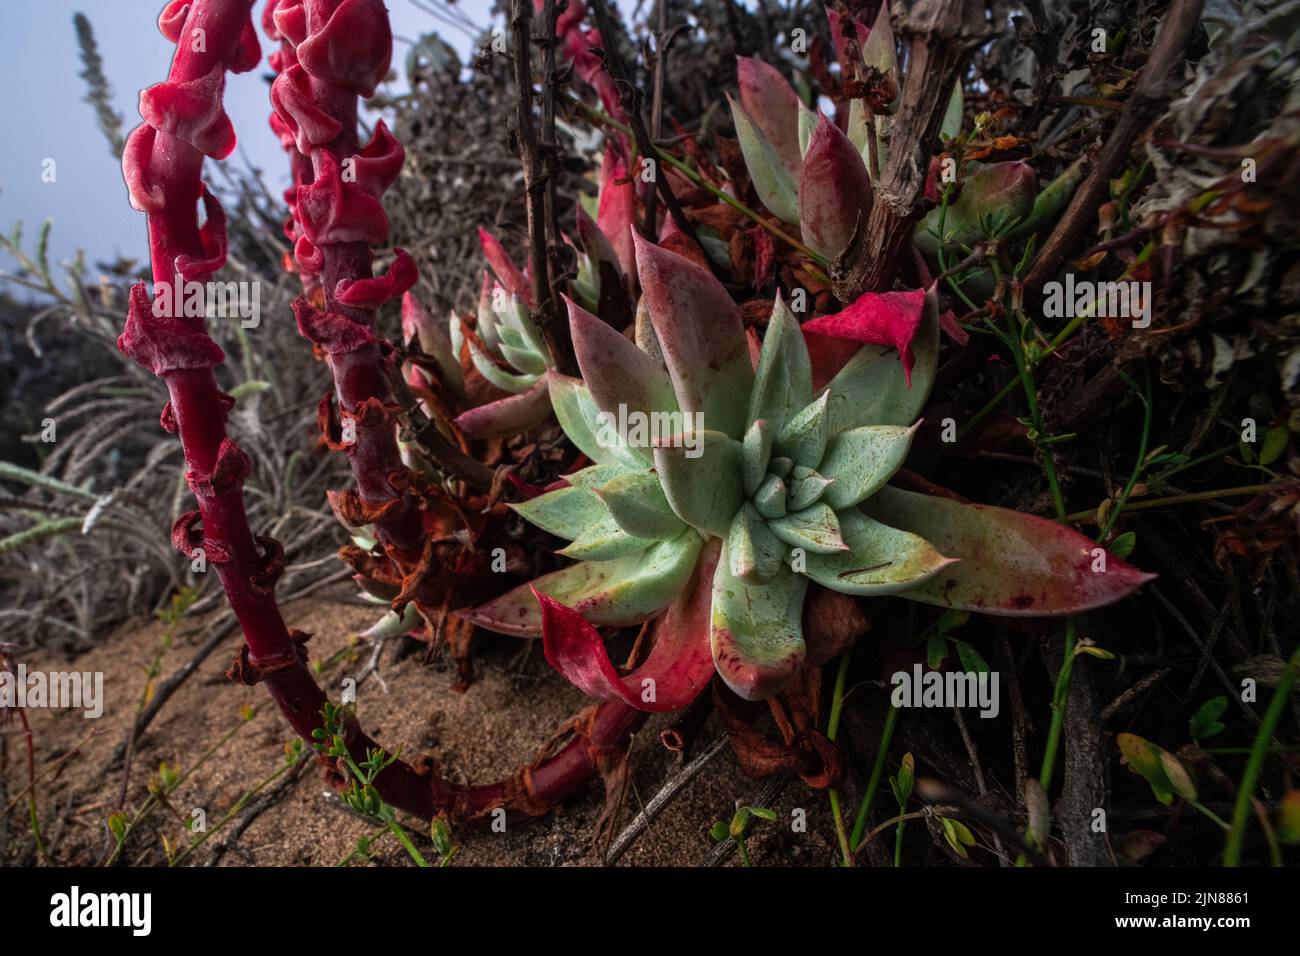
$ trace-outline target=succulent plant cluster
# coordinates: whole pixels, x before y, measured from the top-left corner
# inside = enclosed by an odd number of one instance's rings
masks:
[[[489,401],[458,416],[455,423],[466,433],[484,438],[519,433],[537,425],[550,414],[550,403],[543,376],[555,362],[531,313],[535,305],[527,275],[517,267],[494,236],[480,228],[480,241],[495,277],[484,271],[474,327],[452,314],[448,321],[449,362],[458,368],[463,354],[484,382],[510,397]]]
[[[721,283],[695,263],[638,238],[636,248],[644,310],[633,343],[573,302],[569,305],[571,330],[583,380],[548,373],[553,407],[569,439],[595,463],[568,476],[566,486],[514,506],[525,519],[572,542],[559,553],[578,561],[465,614],[475,624],[505,633],[544,636],[549,658],[583,689],[630,701],[591,625],[630,625],[654,619],[682,599],[704,565],[711,568],[709,614],[683,650],[694,666],[663,671],[664,654],[646,663],[661,679],[653,710],[683,696],[666,685],[684,682],[698,693],[712,668],[742,697],[759,700],[783,690],[803,662],[802,610],[809,583],[854,595],[898,595],[929,603],[995,614],[1042,615],[1073,613],[1120,598],[1146,577],[1068,528],[1003,509],[972,506],[887,486],[905,460],[936,369],[939,328],[937,303],[931,293],[913,349],[917,361],[910,374],[889,349],[867,344],[820,386],[799,322],[778,297],[753,363],[739,312]],[[674,424],[680,431],[633,436],[612,426],[629,420]],[[593,669],[609,678],[595,689],[586,674]]]
[[[561,375],[546,336],[556,332],[536,291],[545,262],[519,267],[492,233],[478,232],[486,262],[475,316],[432,317],[412,293],[416,267],[399,248],[384,275],[373,274],[373,248],[390,239],[381,197],[401,171],[405,152],[381,121],[366,145],[357,136],[357,106],[386,76],[393,42],[382,0],[269,0],[262,25],[275,42],[272,126],[292,159],[287,234],[304,293],[292,305],[299,328],[328,362],[334,384],[318,415],[327,446],[346,452],[357,486],[330,501],[355,538],[343,551],[366,588],[399,611],[377,633],[435,632],[457,606],[445,580],[484,558],[474,541],[507,485],[489,479],[478,497],[415,453],[404,387],[416,394],[439,438],[463,456],[473,441],[534,431],[552,415],[584,460],[560,482],[511,505],[530,524],[570,542],[558,552],[573,563],[457,614],[462,625],[542,639],[549,662],[601,705],[589,709],[533,764],[501,784],[462,788],[396,760],[375,781],[385,800],[426,817],[441,811],[478,819],[497,808],[535,815],[574,791],[650,712],[683,709],[718,676],[737,695],[755,701],[783,693],[812,667],[803,625],[809,594],[888,596],[995,615],[1067,615],[1128,595],[1148,577],[1060,523],[947,497],[903,470],[936,377],[941,328],[961,337],[920,257],[910,287],[871,291],[811,319],[779,290],[769,308],[742,310],[712,270],[754,241],[756,293],[775,276],[771,233],[785,238],[814,274],[859,254],[900,80],[887,5],[871,29],[830,12],[850,107],[843,127],[808,107],[774,67],[742,57],[732,116],[753,187],[773,217],[800,230],[801,244],[766,222],[747,224],[764,243],[716,228],[725,219],[699,204],[692,208],[702,239],[671,214],[640,221],[629,137],[609,136],[595,209],[578,208],[574,236],[552,236],[574,253],[567,324],[581,377]],[[197,318],[150,315],[143,285],[134,290],[122,350],[166,379],[172,397],[162,422],[181,436],[199,509],[177,523],[177,546],[207,548],[249,640],[237,676],[267,682],[300,735],[319,730],[324,696],[305,667],[304,637],[286,629],[272,594],[284,557],[273,540],[251,534],[239,494],[250,463],[223,430],[231,400],[218,391],[211,369],[224,358]],[[143,124],[129,139],[123,166],[134,206],[149,214],[155,281],[211,276],[224,262],[224,214],[199,179],[203,157],[229,154],[235,137],[220,104],[226,70],[250,70],[260,57],[246,0],[173,0],[159,23],[172,39],[198,24],[210,32],[205,52],[179,48],[169,80],[141,96]],[[915,246],[938,263],[985,240],[1027,237],[1051,216],[1078,180],[1072,172],[1042,191],[1026,163],[964,163],[961,188],[916,225]],[[579,3],[570,3],[555,26],[561,50],[622,130],[625,114]],[[649,624],[650,654],[629,674],[615,669],[598,628]],[[401,298],[405,352],[377,333],[377,310]],[[959,86],[942,130],[951,139],[963,126]],[[745,186],[740,176],[713,188],[725,200]],[[364,750],[371,742],[349,723],[347,747]]]
[[[434,323],[413,299],[408,307],[408,335],[419,335],[422,349],[436,361],[444,382],[467,408],[455,418],[455,426],[472,437],[487,438],[515,435],[537,426],[552,413],[546,374],[556,363],[533,316],[537,307],[528,270],[519,268],[493,233],[479,227],[479,241],[490,270],[484,270],[473,323],[453,313],[442,323]],[[576,242],[568,240],[578,261],[572,291],[580,303],[617,323],[631,317],[632,234],[631,225],[636,197],[617,148],[612,144],[604,151],[595,219],[580,204],[576,211]]]

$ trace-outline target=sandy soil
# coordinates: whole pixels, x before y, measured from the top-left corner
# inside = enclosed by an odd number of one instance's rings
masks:
[[[453,692],[454,673],[439,661],[426,665],[419,650],[394,663],[390,646],[378,670],[358,691],[360,720],[373,737],[408,754],[432,753],[446,776],[486,782],[529,760],[561,721],[584,706],[583,698],[549,669],[537,648],[511,638],[484,637],[476,650],[476,681],[464,695]],[[290,731],[261,688],[234,686],[222,674],[240,644],[233,633],[167,703],[135,748],[126,807],[140,807],[162,760],[186,769],[234,727],[240,730],[186,780],[172,802],[178,816],[157,812],[128,839],[123,861],[135,865],[164,864],[163,838],[183,846],[188,838],[179,816],[202,807],[211,829],[250,788],[282,765]],[[37,784],[39,820],[48,850],[57,863],[95,863],[112,844],[105,821],[119,802],[123,769],[108,767],[111,754],[121,744],[145,683],[145,668],[158,650],[160,624],[121,631],[72,663],[41,655],[24,659],[29,669],[103,671],[105,710],[97,721],[63,710],[28,710],[36,749],[37,774],[63,762]],[[217,865],[332,865],[345,857],[374,825],[351,814],[328,791],[319,768],[309,759],[295,779],[274,783],[192,855],[189,864],[204,865],[217,853]],[[619,865],[698,865],[714,847],[707,830],[716,819],[729,818],[737,801],[755,802],[764,784],[743,778],[725,746],[620,860]],[[605,797],[596,781],[587,793],[555,814],[500,834],[456,830],[456,865],[598,865],[596,825]],[[823,865],[834,858],[827,799],[794,781],[773,801],[779,823],[762,825],[748,843],[756,864]],[[289,624],[312,633],[312,660],[325,660],[349,647],[350,637],[374,621],[374,610],[317,596],[285,608]],[[28,785],[24,742],[16,722],[7,729],[0,805],[17,804],[0,823],[0,863],[22,864],[36,861],[21,791]],[[651,719],[633,743],[633,790],[621,811],[620,828],[681,764],[658,740],[668,718]],[[162,665],[164,678],[190,659],[207,634],[204,622],[185,621]],[[364,657],[354,649],[324,675],[337,701],[340,680],[364,667]],[[376,843],[374,863],[404,865],[409,862],[391,836]],[[807,809],[808,832],[794,834],[789,823],[795,804]],[[705,728],[696,752],[717,735],[716,717]],[[246,704],[259,709],[245,725],[239,713]],[[278,796],[268,807],[258,803],[272,791]]]

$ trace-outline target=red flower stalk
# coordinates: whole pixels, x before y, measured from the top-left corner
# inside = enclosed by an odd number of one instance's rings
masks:
[[[330,399],[322,403],[321,423],[332,446],[345,448],[358,486],[349,513],[374,526],[391,562],[404,582],[415,585],[428,569],[427,535],[418,502],[410,488],[394,434],[397,409],[389,386],[392,346],[374,334],[375,309],[413,287],[417,277],[413,261],[400,248],[386,276],[373,276],[370,245],[388,240],[389,224],[379,199],[400,172],[405,152],[380,121],[370,142],[361,148],[357,133],[358,96],[370,96],[388,71],[393,41],[383,0],[272,0],[269,21],[283,45],[271,95],[279,125],[311,165],[311,181],[297,186],[295,255],[302,272],[319,275],[323,293],[320,308],[302,295],[293,304],[300,331],[329,357],[338,405],[338,422]]]
[[[297,193],[299,188],[310,184],[314,177],[310,158],[298,151],[294,134],[273,109],[270,116],[270,126],[289,157],[292,182],[282,195],[291,214],[284,224],[284,233],[293,249],[302,233],[297,212]],[[279,0],[268,0],[262,14],[262,27],[269,39],[279,42],[279,48],[268,56],[268,62],[277,76],[298,63],[293,45],[276,28],[273,16]],[[304,294],[313,299],[319,287],[319,278],[312,272],[298,266],[292,252],[283,257],[285,271],[298,273],[302,281]]]
[[[287,629],[273,596],[274,585],[284,568],[283,548],[272,537],[252,534],[243,505],[242,485],[251,468],[250,460],[226,433],[225,418],[234,402],[218,388],[212,368],[225,360],[221,349],[207,334],[203,318],[173,308],[180,295],[161,295],[152,305],[143,282],[132,288],[129,313],[118,346],[123,353],[164,380],[171,396],[160,418],[164,429],[179,434],[187,465],[186,477],[199,508],[180,516],[173,529],[173,543],[188,556],[198,547],[215,568],[247,641],[230,674],[249,683],[263,680],[297,733],[310,742],[312,731],[321,725],[324,696],[305,665],[304,634]],[[155,287],[162,293],[174,282],[204,283],[224,265],[226,250],[225,216],[219,203],[200,181],[204,155],[222,159],[235,147],[234,131],[221,105],[226,71],[244,72],[256,66],[260,53],[250,17],[251,0],[172,0],[159,18],[160,30],[178,46],[167,81],[141,92],[140,107],[144,121],[129,137],[122,163],[132,205],[147,214]],[[381,787],[385,800],[412,813],[428,812],[431,803],[428,783],[407,764],[395,764],[384,773]],[[375,745],[353,724],[347,731],[349,749],[359,755]],[[202,197],[206,223],[198,225],[197,202]]]
[[[272,537],[252,534],[243,505],[242,484],[251,467],[248,458],[226,434],[225,419],[234,401],[219,390],[212,368],[225,360],[221,349],[207,334],[203,317],[171,313],[176,296],[160,296],[155,307],[142,283],[132,288],[130,309],[118,349],[166,381],[170,398],[162,413],[162,427],[180,436],[187,464],[187,479],[199,508],[179,517],[172,540],[188,556],[198,547],[216,569],[247,643],[230,676],[250,683],[263,681],[297,733],[307,740],[322,723],[323,694],[306,666],[305,634],[287,629],[272,592],[284,565],[283,549]],[[147,213],[155,284],[165,290],[179,275],[184,282],[204,282],[225,264],[225,220],[220,204],[201,182],[203,156],[224,157],[234,148],[234,132],[221,104],[226,69],[244,72],[257,64],[260,53],[250,18],[251,0],[172,0],[158,20],[163,33],[179,45],[167,80],[141,93],[143,123],[130,136],[122,163],[132,206]],[[604,704],[569,723],[535,763],[502,782],[475,787],[446,784],[434,775],[398,760],[375,781],[383,800],[396,807],[426,819],[447,810],[464,819],[483,819],[499,807],[519,817],[540,814],[577,791],[612,752],[623,748],[642,716],[621,704]],[[351,721],[346,731],[348,749],[359,759],[375,744]],[[202,197],[208,219],[200,228],[196,205]]]

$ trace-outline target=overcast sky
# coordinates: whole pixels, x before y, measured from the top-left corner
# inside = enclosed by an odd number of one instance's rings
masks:
[[[90,263],[124,256],[141,260],[147,255],[145,217],[129,206],[120,168],[99,131],[92,107],[84,102],[85,84],[78,74],[82,67],[72,21],[74,12],[82,11],[92,23],[117,112],[123,115],[125,132],[139,123],[138,92],[165,78],[174,47],[156,29],[156,18],[165,0],[4,0],[0,5],[0,88],[5,89],[0,147],[0,228],[8,234],[16,220],[24,221],[25,235],[34,239],[44,218],[52,218],[51,261],[71,260],[79,247],[86,250]],[[265,172],[268,185],[277,194],[288,184],[287,162],[268,126],[270,108],[264,58],[262,68],[229,79],[224,102],[240,139],[237,150],[227,162],[238,162],[242,153]],[[393,64],[400,69],[410,40],[434,31],[465,55],[471,46],[471,36],[436,19],[418,0],[386,0],[396,38]],[[487,27],[492,0],[459,0],[457,6],[472,22]],[[42,182],[42,164],[47,158],[55,160],[55,182]],[[265,59],[272,46],[260,33],[261,0],[253,10]],[[636,4],[630,0],[617,3],[626,16]],[[0,252],[0,270],[14,265]]]

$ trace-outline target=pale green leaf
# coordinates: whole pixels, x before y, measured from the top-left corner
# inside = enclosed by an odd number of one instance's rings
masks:
[[[951,562],[923,538],[872,520],[854,509],[839,512],[840,533],[849,550],[831,554],[806,554],[804,573],[813,580],[833,590],[855,595],[882,595],[903,592],[931,578]]]
[[[714,574],[710,639],[715,666],[720,676],[735,693],[748,700],[764,699],[783,690],[804,660],[805,649],[802,631],[802,611],[807,579],[782,567],[772,579],[760,585],[749,585],[732,574],[729,556],[724,554]]]
[[[656,475],[648,472],[623,474],[593,489],[603,502],[620,528],[629,534],[640,537],[660,540],[675,537],[684,530],[684,524],[673,512]]]
[[[794,464],[816,469],[825,453],[829,436],[830,417],[828,413],[829,394],[824,394],[791,418],[776,438],[774,449],[777,455],[791,458]]]
[[[743,501],[741,443],[719,432],[705,430],[689,436],[675,436],[670,447],[654,448],[655,465],[667,499],[678,517],[702,533],[719,537],[727,535],[732,521]]]
[[[768,520],[768,527],[778,538],[791,546],[806,549],[810,563],[815,555],[827,555],[847,552],[850,547],[842,540],[840,524],[836,513],[824,503],[818,503],[801,511],[789,513],[782,517]]]

